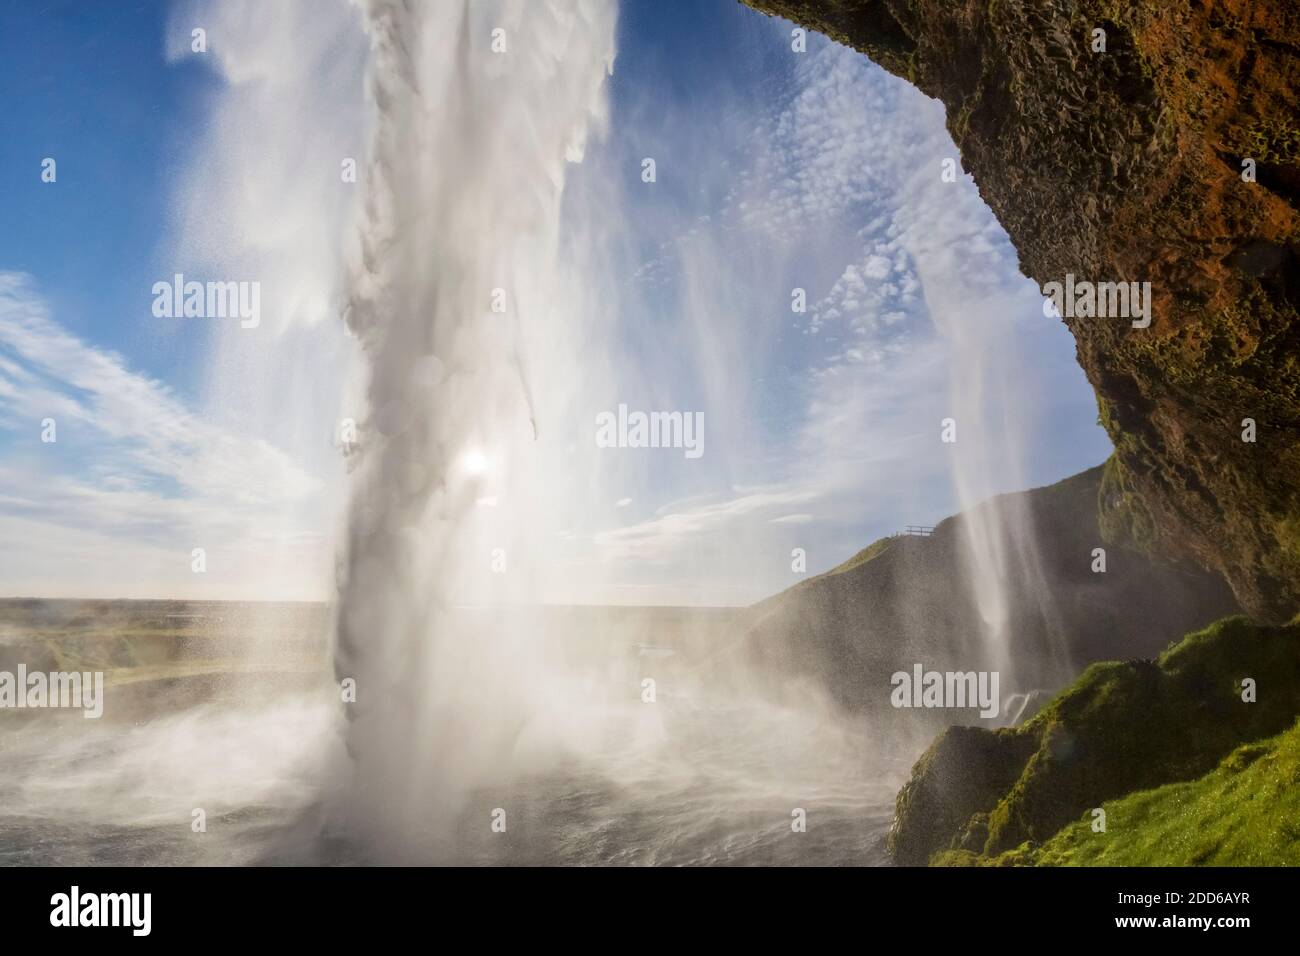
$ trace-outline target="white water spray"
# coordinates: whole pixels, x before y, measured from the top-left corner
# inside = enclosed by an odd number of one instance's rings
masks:
[[[949,415],[955,424],[955,440],[948,448],[952,480],[960,507],[964,566],[979,617],[977,624],[982,663],[1014,678],[1017,668],[1012,652],[1010,581],[1015,577],[1041,581],[1042,574],[1031,521],[1022,499],[993,501],[996,494],[1025,488],[1029,398],[1018,382],[1024,355],[1020,348],[1022,315],[1034,316],[1032,297],[1008,288],[996,254],[999,237],[979,229],[937,242],[933,223],[916,219],[916,208],[941,209],[944,203],[978,203],[975,193],[958,193],[927,169],[910,176],[904,187],[909,194],[922,197],[900,211],[908,246],[915,260],[932,320],[949,346]],[[1023,312],[1006,307],[1019,294],[1025,301]],[[979,223],[982,217],[972,213],[965,221]],[[940,422],[929,424],[937,433]]]
[[[516,754],[540,705],[529,633],[505,615],[471,614],[452,605],[481,590],[490,555],[505,570],[494,596],[510,604],[529,600],[530,543],[523,537],[483,539],[476,534],[475,505],[487,487],[486,474],[519,472],[548,423],[538,422],[519,339],[523,325],[572,321],[551,308],[566,162],[580,161],[588,135],[605,123],[605,81],[613,60],[615,12],[604,0],[416,4],[373,0],[365,12],[372,47],[368,90],[374,128],[357,249],[345,290],[347,325],[360,339],[369,363],[368,407],[349,515],[337,627],[335,675],[357,682],[347,739],[357,769],[348,807],[352,826],[386,854],[398,853],[413,833],[436,833],[438,817]],[[512,503],[517,510],[541,506],[539,500]],[[493,298],[506,304],[505,313],[492,312]]]

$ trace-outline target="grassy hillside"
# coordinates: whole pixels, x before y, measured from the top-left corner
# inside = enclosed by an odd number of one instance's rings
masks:
[[[1157,560],[1122,534],[1105,537],[1100,526],[1103,467],[1098,467],[1046,487],[1003,495],[939,523],[931,537],[889,537],[878,540],[828,572],[803,581],[749,609],[749,648],[760,671],[783,681],[800,677],[821,685],[844,707],[923,724],[928,735],[941,727],[938,714],[913,711],[902,715],[888,707],[889,674],[919,662],[938,670],[1001,670],[1003,693],[1058,689],[1096,660],[1153,655],[1185,633],[1238,610],[1223,580],[1202,570]],[[982,605],[971,581],[969,536],[973,526],[992,529],[988,552],[1005,556],[1005,566],[996,570],[1005,590],[1007,618],[1004,632],[1015,673],[1007,673],[998,656],[998,640],[981,632]],[[1093,551],[1106,548],[1106,572],[1093,572]]]
[[[1269,628],[1239,617],[1223,620],[1182,640],[1155,659],[1095,664],[1023,727],[993,732],[965,728],[943,734],[919,762],[899,796],[891,849],[901,863],[1115,862],[1160,857],[1162,862],[1197,863],[1215,852],[1241,859],[1250,838],[1279,825],[1285,805],[1276,800],[1278,788],[1297,781],[1295,720],[1300,713],[1300,624]],[[1091,833],[1092,809],[1106,809],[1107,833]],[[1256,700],[1243,700],[1243,679],[1255,680]],[[1297,832],[1283,830],[1269,838],[1273,845]]]
[[[4,599],[0,602],[0,671],[15,672],[20,664],[30,671],[100,671],[110,692],[105,712],[110,719],[132,719],[164,705],[163,698],[188,703],[225,696],[238,699],[252,695],[251,686],[265,680],[278,681],[282,687],[312,684],[327,675],[329,609],[321,604],[146,600],[136,601]],[[4,709],[0,721],[19,722],[36,718],[36,710]]]
[[[1194,781],[1171,784],[1104,803],[1107,827],[1105,833],[1094,833],[1088,821],[1075,822],[1037,848],[1027,843],[990,860],[993,865],[1047,865],[1154,866],[1177,865],[1233,866],[1300,866],[1300,727],[1299,723],[1283,734],[1236,748],[1212,773]]]

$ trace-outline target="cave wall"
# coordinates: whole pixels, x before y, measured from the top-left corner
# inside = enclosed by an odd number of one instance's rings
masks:
[[[1243,607],[1261,619],[1282,621],[1300,609],[1300,106],[1300,3],[1283,0],[743,0],[762,12],[779,15],[860,51],[946,105],[948,128],[981,192],[1018,251],[1021,270],[1042,285],[1066,280],[1151,282],[1152,322],[1146,329],[1120,318],[1064,318],[1075,338],[1079,362],[1097,393],[1101,420],[1118,452],[1102,489],[1103,527],[1162,555],[1193,559],[1225,576]],[[1242,440],[1245,418],[1255,421],[1256,441]],[[1246,158],[1254,160],[1255,182],[1242,178]],[[1104,31],[1105,52],[1094,51],[1097,29]]]

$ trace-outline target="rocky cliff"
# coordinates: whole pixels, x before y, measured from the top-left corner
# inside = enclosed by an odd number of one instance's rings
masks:
[[[794,21],[860,51],[947,106],[948,125],[966,167],[1019,252],[1021,270],[1038,282],[1150,282],[1154,315],[1147,329],[1118,318],[1066,318],[1118,456],[1107,477],[1102,526],[1167,555],[1188,557],[1222,574],[1250,614],[1279,622],[1300,608],[1300,163],[1300,3],[1274,0],[745,0],[753,7]],[[1243,440],[1245,418],[1254,421],[1254,441]]]

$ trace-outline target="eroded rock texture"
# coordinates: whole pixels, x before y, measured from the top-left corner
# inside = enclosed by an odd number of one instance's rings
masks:
[[[745,0],[757,9],[787,18],[862,52],[947,105],[948,125],[964,164],[1019,251],[1021,269],[1042,285],[1072,275],[1086,281],[1150,281],[1154,321],[1144,330],[1116,317],[1066,319],[1118,455],[1103,490],[1104,524],[1167,555],[1192,558],[1225,575],[1243,606],[1258,617],[1280,621],[1300,609],[1300,132],[1300,4],[1286,0]],[[1242,441],[1245,418],[1256,422],[1257,442]],[[1244,159],[1254,160],[1256,182],[1243,180]],[[1093,52],[1096,29],[1104,30],[1105,52]]]

